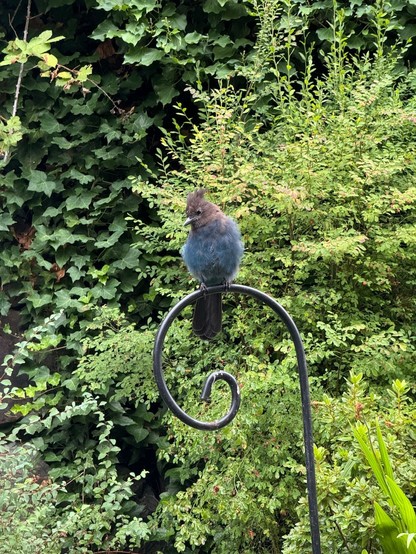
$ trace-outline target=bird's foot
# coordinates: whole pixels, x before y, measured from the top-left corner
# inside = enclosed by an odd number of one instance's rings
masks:
[[[230,282],[232,281],[226,281],[225,280],[224,285],[225,292],[228,292],[232,283]]]
[[[205,293],[206,293],[208,287],[207,286],[205,283],[201,282],[200,285],[200,290]]]

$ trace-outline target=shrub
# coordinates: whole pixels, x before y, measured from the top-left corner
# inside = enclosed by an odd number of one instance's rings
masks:
[[[338,400],[325,395],[315,403],[316,444],[317,475],[321,524],[322,551],[339,553],[360,552],[365,548],[369,554],[380,554],[384,551],[376,538],[376,526],[374,518],[374,502],[385,503],[384,493],[376,486],[356,440],[356,430],[366,425],[372,438],[375,433],[374,419],[380,418],[380,426],[386,441],[386,450],[391,459],[398,480],[413,499],[416,493],[413,477],[415,469],[415,458],[409,454],[414,448],[414,439],[410,424],[415,415],[415,405],[410,394],[411,390],[405,382],[396,380],[384,395],[374,394],[363,380],[362,374],[350,374],[347,391]],[[308,539],[308,523],[304,499],[299,508],[300,520],[286,538],[283,553],[288,554],[301,551]]]
[[[316,415],[318,473],[324,550],[330,552],[380,552],[375,536],[372,502],[381,494],[367,479],[358,455],[350,452],[354,437],[346,422],[357,419],[364,407],[373,418],[381,410],[400,428],[395,449],[402,454],[400,471],[409,476],[414,468],[407,454],[415,444],[408,428],[414,409],[409,399],[404,419],[393,419],[395,409],[382,394],[395,379],[413,379],[415,364],[414,336],[415,224],[415,158],[408,153],[414,150],[414,74],[400,75],[394,58],[350,59],[339,40],[328,58],[327,79],[312,83],[309,79],[311,64],[298,86],[278,78],[274,90],[275,106],[265,117],[253,108],[259,98],[226,84],[208,95],[200,91],[192,91],[201,108],[202,125],[192,124],[184,107],[178,105],[177,132],[165,135],[158,173],[150,171],[148,180],[135,179],[135,190],[157,213],[159,224],[148,228],[137,224],[138,245],[149,244],[155,261],[164,270],[150,274],[155,293],[177,299],[189,279],[182,263],[175,254],[186,239],[186,230],[181,231],[186,192],[200,186],[208,189],[211,198],[238,221],[247,248],[238,280],[271,293],[287,308],[303,334],[313,382],[313,397],[329,408],[327,421]],[[225,337],[206,347],[191,344],[186,322],[172,330],[166,363],[181,400],[197,413],[208,415],[202,407],[198,413],[195,392],[190,392],[189,379],[200,390],[201,371],[221,367],[237,374],[248,404],[232,427],[208,437],[183,429],[182,425],[168,418],[171,446],[159,455],[178,466],[175,470],[187,490],[164,496],[157,515],[167,536],[174,535],[176,550],[196,549],[200,552],[303,552],[309,536],[305,502],[301,501],[298,525],[282,540],[294,521],[297,499],[303,492],[301,433],[294,410],[298,402],[294,377],[295,365],[290,343],[272,317],[246,300],[228,304]],[[361,409],[357,401],[363,394],[362,376],[372,388]],[[283,387],[284,395],[271,401],[270,389]],[[224,392],[218,392],[219,406],[228,400]],[[213,418],[219,416],[219,407],[211,407]],[[345,393],[345,380],[351,372],[352,378]],[[278,453],[272,441],[278,440]]]
[[[36,552],[56,552],[61,549],[82,553],[105,549],[109,550],[139,546],[149,537],[149,528],[142,517],[155,507],[144,504],[146,495],[154,497],[159,492],[154,484],[159,477],[150,455],[159,439],[157,409],[157,391],[151,373],[152,332],[136,330],[117,310],[108,308],[96,311],[96,316],[89,326],[82,344],[84,353],[71,377],[66,379],[56,373],[53,383],[47,382],[49,390],[47,395],[38,374],[36,384],[21,390],[11,387],[9,396],[22,402],[13,409],[25,415],[8,434],[8,441],[29,440],[37,452],[48,465],[45,479],[37,484],[23,473],[18,479],[13,478],[14,470],[1,476],[5,479],[7,493],[3,498],[3,512],[6,522],[13,518],[14,524],[10,529],[7,547],[20,540],[23,545],[31,545],[31,532],[36,539]],[[51,340],[51,325],[39,326],[31,341],[24,341],[17,345],[16,358],[24,357],[37,349],[43,340]],[[5,463],[19,467],[23,456],[18,452],[15,457],[6,457]],[[33,513],[26,528],[20,518],[33,508]],[[7,505],[8,496],[16,501]],[[52,383],[56,389],[53,395]],[[8,443],[4,440],[4,450]]]

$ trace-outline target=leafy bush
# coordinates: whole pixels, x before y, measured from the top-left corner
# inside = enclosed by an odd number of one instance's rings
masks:
[[[357,443],[355,429],[361,429],[364,423],[370,432],[370,423],[379,417],[381,429],[386,440],[386,451],[391,458],[397,478],[412,498],[416,493],[414,480],[415,458],[408,454],[413,451],[415,438],[410,425],[415,415],[415,405],[406,382],[396,380],[383,396],[370,391],[361,374],[351,374],[346,392],[337,400],[324,394],[321,400],[315,402],[316,442],[317,477],[321,523],[322,551],[342,553],[361,552],[365,548],[369,554],[380,554],[384,551],[376,539],[376,524],[374,518],[374,502],[385,503],[385,496],[375,485]],[[300,521],[291,531],[286,539],[283,550],[285,554],[299,552],[308,540],[308,523],[305,498],[299,506]]]
[[[179,94],[186,100],[190,96],[183,90],[188,83],[207,82],[237,65],[251,42],[248,36],[255,20],[247,14],[244,2],[230,1],[218,3],[207,0],[200,5],[184,0],[178,7],[168,2],[137,1],[128,6],[102,0],[85,5],[75,0],[31,3],[32,12],[28,13],[24,2],[16,8],[14,1],[6,0],[0,8],[0,34],[8,40],[3,50],[1,82],[0,147],[4,177],[1,187],[0,235],[3,247],[0,256],[0,315],[6,315],[11,305],[18,308],[26,325],[31,325],[62,309],[67,313],[69,327],[67,333],[78,331],[78,322],[88,318],[90,309],[97,304],[122,304],[143,321],[156,307],[145,300],[149,285],[141,273],[148,261],[148,252],[129,248],[135,237],[126,220],[130,212],[146,223],[151,216],[132,192],[128,175],[135,171],[137,156],[150,160],[159,135],[158,126],[169,125],[169,108],[173,98]]]
[[[179,104],[176,133],[165,134],[159,172],[149,172],[149,179],[135,179],[135,191],[158,214],[159,226],[137,225],[138,248],[147,243],[161,271],[149,273],[155,293],[175,299],[190,278],[176,255],[187,234],[181,229],[186,193],[196,187],[207,187],[211,198],[238,220],[247,247],[238,280],[270,292],[288,309],[304,336],[315,398],[327,408],[327,416],[316,415],[318,473],[324,552],[381,552],[375,538],[372,500],[380,500],[380,491],[366,479],[366,472],[357,453],[351,451],[355,436],[345,423],[382,412],[397,426],[397,465],[407,484],[414,468],[408,453],[414,449],[414,439],[408,427],[415,411],[410,399],[402,403],[403,417],[383,394],[395,379],[413,379],[415,363],[414,324],[415,240],[415,163],[414,104],[414,73],[400,74],[394,57],[354,60],[346,54],[343,40],[337,40],[328,56],[327,78],[312,82],[313,65],[308,64],[301,83],[278,77],[272,96],[276,103],[265,116],[255,108],[259,98],[226,84],[209,95],[193,89],[192,93],[201,110],[202,125],[194,124]],[[208,437],[183,429],[182,424],[169,419],[170,448],[159,453],[178,466],[176,471],[187,490],[164,496],[156,518],[174,539],[176,550],[196,549],[200,552],[301,552],[310,541],[306,505],[302,500],[299,511],[300,522],[283,538],[294,522],[297,499],[303,492],[301,433],[293,411],[298,403],[294,373],[295,364],[290,342],[270,315],[244,299],[227,306],[225,340],[205,348],[191,343],[186,322],[172,330],[166,363],[180,399],[196,414],[217,417],[227,401],[226,393],[218,392],[219,406],[197,410],[197,398],[189,389],[189,379],[200,391],[201,371],[221,367],[237,375],[248,404],[232,427]],[[283,387],[284,395],[272,402],[270,389]],[[363,375],[372,388],[367,398],[364,394]],[[351,372],[351,381],[344,395],[345,380]]]
[[[21,390],[11,389],[8,394],[24,403],[14,408],[25,415],[8,436],[9,441],[32,437],[31,442],[48,465],[46,481],[34,486],[25,474],[15,482],[9,473],[4,473],[8,494],[15,495],[21,504],[5,506],[6,520],[18,509],[18,514],[26,514],[29,507],[34,506],[33,525],[40,528],[34,536],[38,537],[39,551],[57,552],[59,548],[68,548],[70,552],[89,552],[93,550],[125,548],[140,545],[150,534],[141,514],[154,508],[141,504],[147,484],[157,477],[156,470],[149,461],[148,452],[159,439],[156,401],[157,393],[151,372],[151,352],[153,333],[149,331],[139,331],[114,309],[103,309],[90,324],[83,342],[84,353],[70,379],[56,379],[54,385],[59,388],[55,395],[45,395],[40,388],[30,387]],[[46,324],[30,341],[19,344],[16,356],[36,349],[42,341],[42,335],[49,337],[50,329]],[[18,540],[24,528],[19,515],[15,520],[16,528],[10,529],[10,541]],[[27,527],[24,536],[29,541],[31,528]],[[5,461],[13,467],[13,456]],[[21,464],[19,452],[16,457]]]
[[[331,79],[305,90],[299,101],[282,91],[279,112],[270,130],[261,127],[245,110],[241,94],[228,87],[215,91],[210,99],[195,91],[196,100],[204,103],[206,120],[200,127],[192,126],[184,112],[177,136],[167,135],[164,142],[172,157],[160,154],[164,168],[154,181],[136,180],[135,191],[159,212],[160,226],[137,226],[138,249],[146,243],[162,271],[148,270],[155,293],[175,296],[186,284],[186,271],[174,252],[178,251],[187,234],[181,227],[186,192],[196,187],[206,187],[213,198],[239,221],[246,245],[246,252],[239,279],[243,282],[271,292],[288,310],[297,322],[304,336],[312,372],[326,380],[329,390],[337,391],[351,368],[361,372],[381,386],[398,377],[409,377],[414,371],[415,350],[411,338],[414,330],[415,216],[414,157],[408,155],[414,148],[414,105],[410,95],[414,85],[413,73],[396,86],[387,65],[347,67],[344,83],[333,83]],[[259,329],[243,306],[237,309],[240,330],[255,343],[271,344],[273,329]],[[193,137],[188,145],[181,128],[191,127]]]
[[[66,546],[89,549],[115,545],[117,533],[125,532],[125,548],[134,532],[134,515],[144,487],[132,489],[134,479],[126,478],[120,467],[139,474],[150,467],[148,480],[161,481],[154,454],[160,433],[156,390],[150,375],[153,327],[137,332],[119,315],[104,316],[100,323],[92,322],[97,305],[122,306],[140,325],[170,301],[152,296],[147,269],[153,262],[151,251],[130,248],[136,236],[125,216],[132,214],[146,225],[153,221],[153,214],[134,193],[128,175],[136,171],[138,155],[152,164],[152,153],[160,135],[159,126],[169,125],[171,100],[179,94],[189,102],[185,84],[208,82],[239,64],[245,49],[251,45],[249,35],[255,22],[242,2],[164,3],[144,1],[120,5],[116,2],[63,0],[21,3],[5,0],[0,7],[1,68],[0,87],[0,163],[2,170],[0,209],[0,316],[6,320],[10,307],[19,313],[22,336],[16,351],[5,359],[2,367],[1,406],[15,402],[15,411],[26,416],[13,430],[13,437],[32,438],[51,467],[51,475],[60,483],[65,480],[71,483],[67,499],[77,508],[62,516],[68,524]],[[10,378],[16,369],[27,374],[31,384],[23,389],[14,388]],[[129,516],[130,532],[123,522]],[[91,534],[80,531],[91,526]],[[56,512],[62,515],[61,503]]]
[[[20,447],[1,443],[0,452],[0,481],[1,485],[0,502],[0,507],[2,515],[0,526],[2,538],[0,552],[4,554],[13,550],[24,553],[38,553],[42,552],[55,553],[60,549],[64,538],[53,532],[50,525],[54,512],[54,507],[60,488],[57,484],[52,484],[46,475],[41,475],[36,466],[38,462],[38,454],[34,448],[27,445]]]
[[[126,478],[125,482],[120,481],[110,463],[97,465],[94,479],[87,463],[78,466],[78,472],[85,473],[82,477],[74,475],[75,482],[83,484],[83,497],[77,497],[71,490],[71,482],[56,482],[48,476],[46,472],[42,477],[36,474],[34,465],[39,454],[33,446],[27,444],[23,446],[2,446],[2,464],[0,478],[2,489],[0,504],[2,512],[2,539],[0,550],[2,554],[14,549],[18,552],[39,554],[45,552],[52,554],[64,551],[79,553],[91,552],[91,548],[108,550],[138,544],[148,537],[150,530],[140,517],[128,516],[123,511],[128,500],[132,495],[131,486],[145,475]],[[92,504],[91,494],[95,500]]]

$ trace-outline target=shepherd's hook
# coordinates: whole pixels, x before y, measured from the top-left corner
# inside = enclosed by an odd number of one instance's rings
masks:
[[[312,423],[309,386],[306,359],[302,341],[298,330],[293,320],[283,307],[273,298],[254,288],[241,285],[232,284],[227,286],[216,286],[193,292],[178,302],[170,311],[160,325],[155,341],[153,359],[153,366],[154,374],[159,391],[163,399],[171,411],[181,420],[188,425],[200,430],[217,430],[229,424],[237,414],[240,404],[240,392],[238,384],[234,376],[224,371],[217,371],[210,374],[205,383],[201,396],[203,400],[209,400],[212,387],[217,380],[225,380],[231,389],[231,401],[228,413],[218,420],[210,422],[196,420],[179,407],[169,390],[165,382],[162,366],[163,345],[167,332],[174,320],[186,306],[195,303],[198,299],[207,294],[224,293],[231,293],[247,295],[255,298],[272,309],[282,320],[289,332],[295,347],[301,395],[304,436],[305,459],[312,549],[312,554],[321,554],[315,470],[314,460]]]

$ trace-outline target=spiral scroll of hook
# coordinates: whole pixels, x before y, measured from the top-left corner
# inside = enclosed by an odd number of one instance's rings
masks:
[[[231,393],[231,401],[229,409],[226,415],[216,421],[208,422],[202,421],[195,419],[185,412],[177,403],[168,389],[164,376],[162,365],[163,344],[168,330],[175,319],[185,307],[196,302],[197,299],[205,294],[212,294],[216,292],[224,292],[225,286],[219,286],[200,291],[196,291],[190,294],[174,306],[162,323],[156,337],[153,358],[153,366],[155,378],[160,394],[170,410],[182,421],[188,425],[200,430],[217,430],[227,425],[233,420],[237,413],[239,408],[241,399],[239,386],[234,376],[227,372],[223,371],[217,371],[210,374],[206,379],[201,396],[201,399],[207,402],[210,400],[211,392],[212,388],[216,381],[221,380],[225,381],[229,386]]]
[[[155,339],[153,358],[153,369],[155,378],[160,394],[170,410],[184,423],[199,430],[217,430],[229,424],[236,417],[240,404],[240,392],[238,384],[234,376],[224,371],[218,371],[209,375],[204,385],[201,398],[206,401],[210,400],[211,390],[216,381],[223,380],[228,384],[231,392],[231,402],[228,412],[221,418],[215,421],[207,422],[194,419],[179,406],[168,389],[164,376],[162,365],[163,347],[168,330],[175,319],[185,307],[196,302],[201,297],[207,294],[224,293],[234,293],[252,296],[262,303],[270,307],[281,319],[289,332],[295,348],[296,353],[301,396],[304,434],[305,458],[312,546],[312,554],[321,554],[317,500],[312,428],[308,375],[305,355],[301,337],[293,320],[281,305],[271,297],[256,289],[241,285],[232,284],[227,286],[215,286],[193,292],[178,302],[171,310],[161,324]]]

